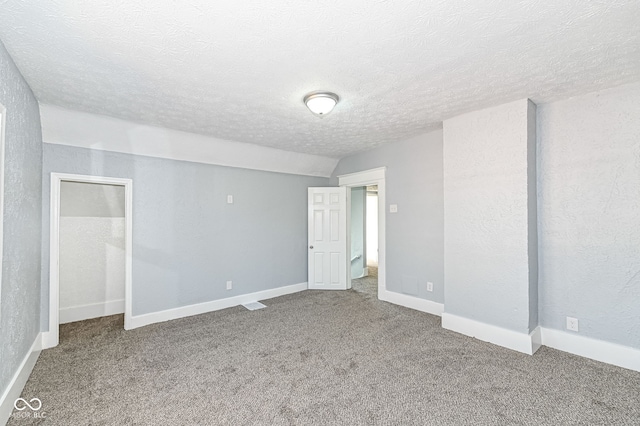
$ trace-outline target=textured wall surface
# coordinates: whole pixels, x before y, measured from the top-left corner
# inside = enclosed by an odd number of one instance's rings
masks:
[[[529,274],[529,330],[532,330],[539,326],[539,251],[538,228],[538,216],[537,211],[538,207],[537,178],[537,107],[533,102],[529,102],[527,112],[527,172],[528,204],[528,252]]]
[[[86,183],[82,182],[71,182],[61,181],[60,196],[61,201],[60,210],[60,217],[125,217],[125,186]]]
[[[329,179],[256,171],[86,149],[44,143],[43,211],[48,212],[50,172],[59,172],[133,178],[133,314],[138,315],[307,281],[307,186],[327,186]],[[48,259],[48,216],[44,216],[43,259]],[[48,280],[48,262],[43,262],[43,284]],[[47,329],[48,307],[43,306],[43,324]],[[226,291],[226,280],[233,280],[233,290]],[[43,300],[48,300],[48,287],[43,285]],[[227,195],[234,195],[234,204],[226,204]]]
[[[578,318],[581,335],[640,348],[640,83],[538,106],[539,160],[540,303],[541,325],[563,331],[566,326],[566,315]]]
[[[528,97],[538,103],[640,80],[640,4],[637,0],[580,2],[579,8],[573,1],[507,0],[462,1],[438,0],[405,0],[401,2],[360,0],[293,3],[289,0],[217,2],[198,0],[141,0],[79,1],[5,0],[1,2],[0,35],[41,102],[217,137],[338,158],[392,141],[399,141],[438,128],[442,120],[459,114]],[[303,106],[303,95],[314,90],[333,90],[343,99],[332,113],[320,121]]]
[[[4,242],[0,299],[0,395],[3,392],[33,343],[40,329],[39,319],[40,301],[41,191],[42,144],[38,105],[30,89],[21,76],[1,42],[0,45],[0,102],[6,109],[4,218]]]
[[[523,100],[462,115],[444,122],[444,241],[445,309],[447,313],[505,328],[528,333],[530,324],[530,282],[529,229],[530,225],[529,180],[529,100]]]
[[[444,301],[443,252],[443,208],[442,131],[436,131],[404,141],[387,145],[364,153],[342,159],[334,172],[334,180],[337,184],[336,176],[365,170],[383,166],[387,166],[386,179],[386,246],[387,290],[409,294],[441,303]],[[434,292],[426,292],[426,281],[434,282]],[[389,204],[398,204],[398,213],[389,213]]]
[[[360,255],[358,259],[351,261],[351,278],[359,278],[363,276],[366,257],[366,224],[365,220],[366,206],[366,189],[363,187],[359,188],[352,188],[351,195],[351,258]]]

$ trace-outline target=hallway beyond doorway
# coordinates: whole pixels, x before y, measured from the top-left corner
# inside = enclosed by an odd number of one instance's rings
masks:
[[[370,294],[377,297],[378,289],[378,267],[371,265],[368,267],[369,275],[361,278],[356,279],[352,279],[352,289],[357,292]]]

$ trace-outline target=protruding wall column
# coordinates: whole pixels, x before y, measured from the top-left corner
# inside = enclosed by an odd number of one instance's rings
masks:
[[[445,220],[444,249],[445,305],[442,323],[445,328],[523,352],[532,354],[539,346],[537,284],[537,241],[536,146],[536,105],[526,99],[455,117],[444,122],[444,216]]]

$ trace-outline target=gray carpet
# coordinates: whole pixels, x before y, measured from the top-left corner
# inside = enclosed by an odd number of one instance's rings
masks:
[[[440,318],[378,301],[372,294],[353,290],[340,292],[307,291],[265,301],[266,309],[251,311],[238,307],[125,332],[121,315],[61,326],[61,345],[43,352],[23,392],[23,399],[41,398],[46,418],[37,420],[11,418],[9,424],[94,425],[272,425],[306,424],[383,425],[542,425],[589,424],[640,425],[640,374],[543,347],[535,356],[524,355],[442,329]]]

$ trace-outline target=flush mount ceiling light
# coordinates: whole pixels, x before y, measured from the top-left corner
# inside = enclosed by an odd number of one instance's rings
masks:
[[[313,92],[308,94],[304,98],[304,102],[311,112],[321,117],[331,112],[334,107],[338,103],[339,99],[338,95],[330,92]]]

